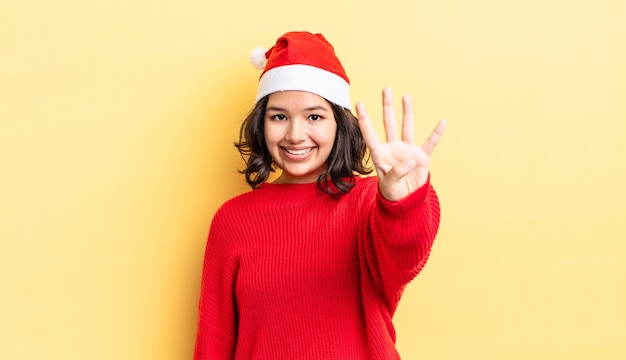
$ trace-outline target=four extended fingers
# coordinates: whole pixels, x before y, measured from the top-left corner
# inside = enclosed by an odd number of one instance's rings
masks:
[[[382,93],[383,97],[383,122],[386,134],[386,138],[387,142],[398,140],[397,125],[391,89],[385,88]],[[376,133],[369,117],[362,103],[357,103],[356,106],[357,117],[359,121],[359,125],[365,141],[370,150],[380,145],[380,140]],[[402,139],[404,142],[413,143],[414,139],[414,124],[412,102],[410,96],[406,95],[402,97],[403,114],[402,133]],[[422,150],[429,156],[430,156],[441,137],[447,124],[447,120],[440,120],[439,122],[422,146]]]

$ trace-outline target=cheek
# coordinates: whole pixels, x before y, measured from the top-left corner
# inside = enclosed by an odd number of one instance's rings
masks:
[[[337,136],[337,127],[335,123],[334,123],[326,129],[324,133],[325,133],[325,144],[326,144],[331,147],[334,145],[335,140]]]
[[[272,144],[277,142],[276,137],[277,139],[277,134],[276,129],[267,123],[265,123],[264,128],[264,139],[269,148]]]
[[[265,145],[270,155],[275,162],[279,157],[279,147],[278,145],[282,138],[280,132],[274,127],[270,126],[265,126],[263,135],[264,137]]]

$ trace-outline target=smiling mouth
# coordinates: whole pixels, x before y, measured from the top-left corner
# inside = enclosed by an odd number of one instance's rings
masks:
[[[312,148],[302,149],[296,150],[292,149],[282,148],[288,153],[294,155],[304,155],[311,152],[314,149]]]

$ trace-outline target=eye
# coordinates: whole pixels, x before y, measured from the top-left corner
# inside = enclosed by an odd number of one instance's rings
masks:
[[[309,119],[313,121],[317,121],[322,119],[321,115],[313,114],[309,116]]]
[[[287,117],[283,114],[275,114],[277,115],[273,115],[272,114],[271,119],[276,120],[283,121],[287,119]]]

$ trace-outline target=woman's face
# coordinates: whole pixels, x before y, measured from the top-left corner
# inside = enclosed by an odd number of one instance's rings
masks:
[[[332,150],[336,135],[337,126],[331,106],[324,98],[312,93],[301,91],[283,91],[270,94],[265,111],[264,126],[265,142],[274,162],[282,169],[282,173],[275,182],[296,184],[316,182],[322,171],[326,169],[328,157]]]

